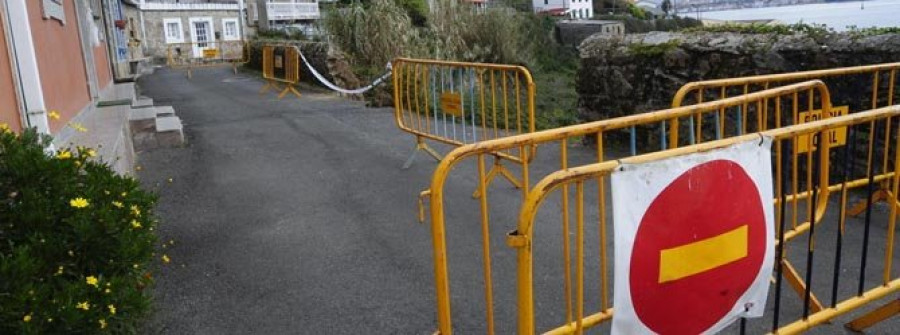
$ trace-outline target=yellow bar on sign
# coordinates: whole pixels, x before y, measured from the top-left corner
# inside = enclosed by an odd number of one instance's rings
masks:
[[[660,255],[660,262],[659,283],[663,283],[676,280],[704,272],[711,269],[739,260],[747,256],[748,248],[748,226],[744,225],[731,231],[712,237],[685,245],[663,250]]]

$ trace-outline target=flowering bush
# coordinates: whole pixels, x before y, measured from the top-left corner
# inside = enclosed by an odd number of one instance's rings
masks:
[[[117,175],[106,165],[89,159],[97,154],[91,149],[61,150],[50,155],[46,149],[49,139],[30,129],[18,135],[0,128],[0,334],[88,333],[115,332],[135,333],[141,318],[150,309],[150,296],[145,289],[152,281],[149,268],[156,240],[151,210],[156,201],[155,196],[141,190],[134,179]]]

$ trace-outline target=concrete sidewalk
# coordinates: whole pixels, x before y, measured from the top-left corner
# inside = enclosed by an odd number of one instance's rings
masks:
[[[189,81],[182,72],[161,70],[140,80],[141,90],[159,104],[172,105],[184,121],[187,147],[138,153],[141,182],[159,192],[160,240],[176,242],[162,250],[173,260],[161,270],[155,290],[157,311],[144,332],[158,334],[431,334],[436,328],[430,226],[416,223],[416,196],[429,184],[435,163],[422,154],[410,170],[399,169],[413,148],[413,137],[396,129],[391,109],[371,109],[323,91],[302,89],[303,97],[276,100],[274,94],[257,95],[262,82],[249,74],[235,75],[226,69],[197,70]],[[485,334],[481,242],[478,203],[470,198],[476,182],[472,159],[453,173],[445,190],[454,329],[459,334]],[[505,233],[514,227],[522,195],[500,179],[490,189],[493,276],[498,334],[515,333],[515,251],[505,246]],[[543,330],[559,325],[566,315],[562,299],[560,228],[551,224],[537,225],[535,284],[538,329]],[[593,252],[587,263],[587,296],[598,297],[596,253],[597,228],[588,228],[586,243]],[[543,176],[559,167],[555,159],[558,143],[538,149],[545,158],[534,163],[531,176]],[[571,167],[593,160],[593,149],[574,146],[569,149]],[[538,219],[558,222],[559,201],[549,200]],[[876,327],[871,333],[889,333],[900,324],[895,318]],[[840,322],[815,329],[814,333],[844,334]],[[752,322],[749,333],[766,332],[772,324],[766,320]],[[791,258],[803,256],[804,240],[798,240],[791,248]],[[844,250],[860,247],[850,236]],[[820,262],[828,262],[827,242]],[[785,300],[797,298],[785,287]],[[821,267],[822,277],[831,277],[831,271]],[[608,323],[595,330],[608,334]],[[872,230],[883,233],[880,221]],[[883,237],[875,237],[872,244],[883,243]],[[594,311],[597,307],[589,303],[585,310]],[[795,316],[782,315],[783,323]],[[589,195],[586,204],[597,201]],[[845,267],[854,267],[849,257]]]

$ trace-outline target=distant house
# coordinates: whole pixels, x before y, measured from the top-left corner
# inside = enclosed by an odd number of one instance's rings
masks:
[[[125,25],[119,30],[123,31],[128,47],[126,55],[132,62],[138,62],[149,58],[159,60],[164,59],[170,49],[177,48],[183,52],[190,52],[195,57],[200,57],[203,49],[211,47],[220,42],[241,41],[254,32],[246,23],[246,18],[242,13],[244,0],[121,0],[128,6],[123,6]]]
[[[593,0],[533,0],[533,12],[556,16],[565,16],[574,19],[589,19],[594,16],[593,5]]]
[[[248,20],[250,24],[256,26],[261,30],[277,29],[287,27],[293,27],[298,28],[305,32],[310,32],[314,29],[316,20],[320,19],[321,15],[318,0],[251,0],[248,4]]]

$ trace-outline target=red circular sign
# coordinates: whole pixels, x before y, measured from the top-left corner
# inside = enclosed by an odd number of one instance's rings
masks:
[[[754,281],[762,266],[766,244],[766,222],[759,189],[741,166],[730,160],[715,160],[694,167],[679,176],[652,201],[642,219],[636,234],[630,264],[630,292],[635,311],[639,319],[653,331],[660,334],[698,334],[710,328],[725,316]]]

